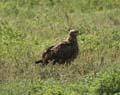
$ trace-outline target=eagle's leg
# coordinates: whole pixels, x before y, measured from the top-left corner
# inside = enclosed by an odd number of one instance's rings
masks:
[[[53,61],[53,65],[55,65],[58,61],[59,60],[55,59]]]
[[[66,64],[70,65],[71,64],[71,60],[70,59],[66,61]]]
[[[59,64],[65,64],[65,60],[61,59],[60,61],[59,59]]]

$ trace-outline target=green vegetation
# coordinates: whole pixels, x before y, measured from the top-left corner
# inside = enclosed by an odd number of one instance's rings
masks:
[[[0,0],[0,95],[120,95],[120,0]],[[62,40],[67,36],[69,28],[74,28],[74,27],[79,29],[81,34],[78,38],[79,45],[80,49],[80,53],[78,57],[70,66],[62,65],[49,65],[44,67],[40,65],[34,65],[35,60],[39,59],[41,54],[43,50],[49,46],[54,44]]]

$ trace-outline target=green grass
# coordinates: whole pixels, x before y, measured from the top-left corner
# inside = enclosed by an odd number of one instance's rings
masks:
[[[1,0],[0,3],[0,95],[62,95],[120,95],[120,75],[119,77],[120,69],[120,8],[120,0],[59,0]],[[63,65],[49,65],[44,67],[40,65],[35,65],[34,62],[39,59],[42,52],[48,47],[62,40],[67,37],[69,28],[78,28],[81,34],[78,38],[78,40],[80,51],[79,55],[75,61],[69,66]]]
[[[120,67],[113,66],[113,68],[105,69],[107,71],[102,71],[101,73],[97,73],[95,77],[94,74],[89,74],[84,76],[79,79],[79,81],[73,81],[69,83],[62,83],[62,81],[56,81],[52,79],[46,81],[42,80],[30,80],[32,79],[24,80],[19,80],[7,81],[3,83],[1,83],[0,90],[1,88],[1,92],[0,95],[22,95],[20,94],[25,95],[83,95],[87,94],[92,95],[119,95],[120,93]]]

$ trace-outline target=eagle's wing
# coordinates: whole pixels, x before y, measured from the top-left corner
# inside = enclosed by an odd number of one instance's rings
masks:
[[[62,53],[63,56],[66,55],[66,54],[71,52],[71,44],[66,41],[62,42],[61,42],[50,49],[52,50],[59,55],[61,55]]]
[[[51,46],[49,47],[43,52],[42,57],[44,58],[46,54],[48,54],[54,46]]]

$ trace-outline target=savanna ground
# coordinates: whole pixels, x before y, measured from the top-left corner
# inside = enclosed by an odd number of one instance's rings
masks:
[[[120,0],[0,0],[0,95],[120,95]],[[36,65],[33,63],[40,58],[40,55],[45,48],[58,42],[63,40],[67,36],[69,27],[70,28],[73,27],[78,28],[81,34],[78,38],[79,48],[80,46],[80,51],[79,55],[76,59],[70,66],[62,65],[50,65],[46,66]]]

